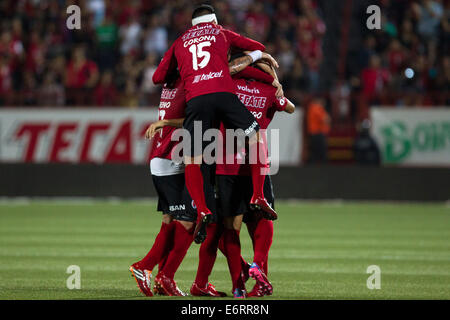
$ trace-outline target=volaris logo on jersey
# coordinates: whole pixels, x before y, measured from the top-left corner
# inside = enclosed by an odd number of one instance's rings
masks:
[[[191,83],[197,83],[201,81],[210,80],[216,78],[222,78],[223,76],[223,70],[219,71],[221,72],[210,72],[206,74],[203,74],[195,76],[193,82]]]
[[[254,94],[259,94],[260,92],[257,88],[253,88],[251,89],[246,86],[237,85],[237,86],[239,90]]]

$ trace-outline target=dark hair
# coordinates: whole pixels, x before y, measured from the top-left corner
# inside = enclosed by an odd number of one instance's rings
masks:
[[[192,15],[192,19],[208,14],[211,14],[215,13],[215,9],[210,5],[206,4],[202,4],[195,8]]]

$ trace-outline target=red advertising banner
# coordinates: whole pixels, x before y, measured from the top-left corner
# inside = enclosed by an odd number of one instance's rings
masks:
[[[144,109],[75,108],[69,109],[5,108],[0,110],[0,162],[56,163],[120,163],[143,164],[148,163],[152,141],[144,139],[145,131],[151,123],[158,120],[158,112],[157,108]],[[276,141],[280,164],[295,165],[300,164],[302,139],[301,120],[302,114],[300,110],[292,115],[280,113],[276,115],[269,128],[279,130],[279,141]],[[272,144],[269,134],[269,146]]]

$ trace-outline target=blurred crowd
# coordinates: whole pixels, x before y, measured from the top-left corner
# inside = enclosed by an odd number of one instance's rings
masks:
[[[159,98],[159,89],[153,85],[151,79],[161,57],[175,39],[191,25],[192,1],[182,0],[126,0],[0,0],[0,105],[35,106],[113,106],[136,107],[157,106]],[[450,63],[448,43],[450,6],[439,0],[410,1],[406,0],[380,1],[383,14],[382,31],[368,32],[357,50],[350,51],[345,82],[338,88],[340,92],[361,92],[366,103],[377,103],[381,96],[387,95],[389,103],[426,104],[423,93],[448,91],[450,76]],[[305,93],[323,90],[320,86],[321,67],[325,54],[338,54],[324,51],[323,44],[326,31],[326,21],[321,10],[321,1],[307,0],[218,0],[210,1],[216,8],[219,20],[223,26],[264,43],[268,50],[280,63],[279,76],[287,93],[298,100]],[[73,3],[81,7],[81,30],[69,30],[66,26],[66,8]],[[407,90],[415,95],[414,101],[404,101],[388,94]],[[435,104],[443,101],[430,101]]]
[[[356,105],[360,108],[360,119],[366,117],[363,107],[375,105],[410,106],[450,106],[449,92],[450,82],[450,1],[442,0],[383,0],[379,2],[381,9],[381,30],[372,30],[364,29],[363,41],[350,50],[347,66],[346,82],[343,86],[345,92],[360,93],[357,97]]]

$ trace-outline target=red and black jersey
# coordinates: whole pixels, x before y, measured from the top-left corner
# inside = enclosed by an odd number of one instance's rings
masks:
[[[165,54],[153,76],[153,81],[155,84],[164,83],[168,74],[178,66],[185,88],[187,101],[195,97],[212,93],[221,92],[226,92],[235,93],[235,88],[232,79],[229,73],[228,60],[228,54],[230,47],[236,47],[245,50],[265,50],[265,46],[256,41],[249,39],[213,23],[201,23],[192,27],[176,40]]]
[[[235,79],[234,81],[236,94],[249,111],[254,115],[261,129],[267,129],[274,116],[275,112],[285,110],[287,103],[286,98],[278,99],[275,97],[276,88],[268,84],[257,81],[251,81],[244,79]],[[223,159],[216,164],[216,174],[225,175],[250,175],[249,165],[239,164],[242,160],[242,156],[243,152],[240,153],[236,152],[233,157],[233,164],[226,164],[226,134],[224,125],[221,123],[221,130],[223,139],[222,143],[223,149]]]
[[[159,120],[170,119],[177,119],[185,117],[185,112],[186,102],[183,81],[179,78],[172,89],[164,85],[161,95],[159,109]],[[172,150],[178,143],[178,141],[171,141],[172,133],[178,128],[171,126],[164,126],[160,131],[156,133],[153,139],[153,143],[150,155],[150,159],[157,157],[159,158],[172,159]]]

